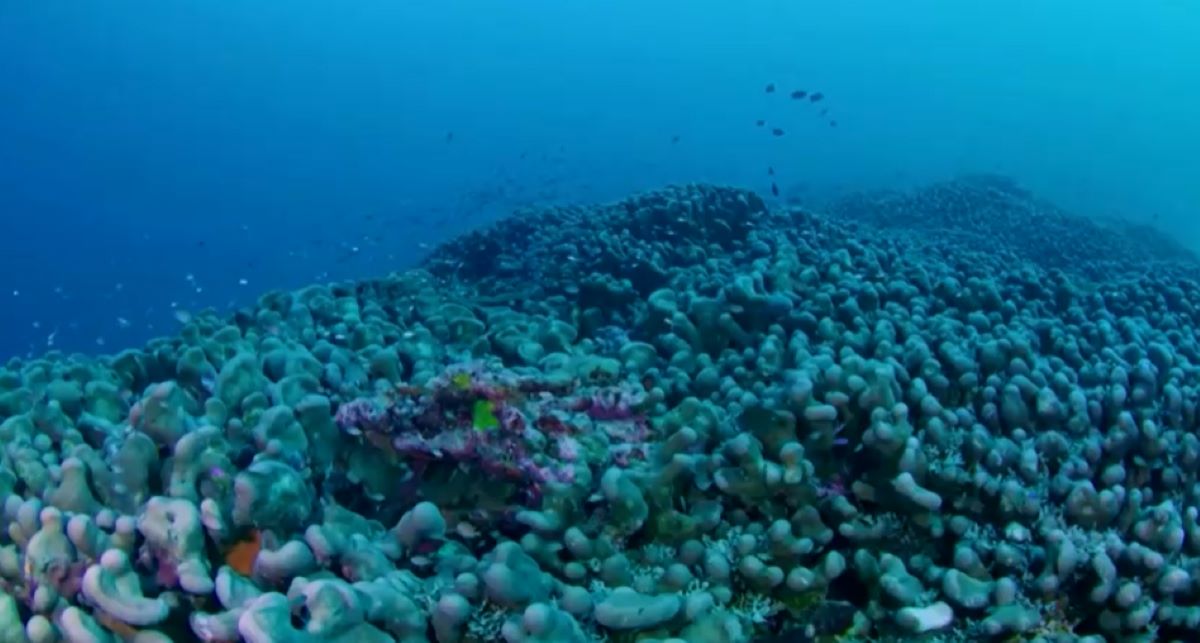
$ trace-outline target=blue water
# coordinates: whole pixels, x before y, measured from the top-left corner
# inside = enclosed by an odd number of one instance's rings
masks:
[[[936,180],[967,171],[1007,173],[1043,195],[1081,212],[1151,221],[1200,246],[1200,165],[1200,49],[1200,5],[1184,0],[1135,3],[1102,1],[718,2],[714,0],[581,2],[577,0],[223,3],[54,3],[6,1],[0,8],[0,357],[58,349],[114,352],[176,328],[178,312],[248,303],[261,291],[323,280],[370,276],[416,264],[429,245],[527,204],[605,200],[676,181],[717,181],[768,191],[771,165],[785,197]],[[829,114],[786,97],[793,88],[824,93]],[[759,118],[787,131],[782,138],[754,125]]]

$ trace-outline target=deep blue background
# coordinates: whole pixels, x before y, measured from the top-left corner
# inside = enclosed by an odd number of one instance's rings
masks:
[[[175,328],[174,310],[245,303],[266,288],[296,287],[315,280],[372,275],[413,264],[428,244],[529,202],[606,200],[673,181],[714,180],[767,190],[766,165],[775,165],[785,193],[930,180],[965,171],[1001,171],[1074,208],[1159,221],[1190,243],[1197,230],[1200,54],[1193,42],[1200,20],[1195,2],[1054,2],[932,0],[831,2],[581,0],[225,3],[195,2],[68,3],[0,1],[0,356],[41,352],[48,346],[110,352]],[[823,91],[838,128],[831,128],[813,106],[786,100],[792,88]],[[753,127],[759,117],[788,130],[782,139]],[[766,82],[778,83],[780,94],[764,95]]]

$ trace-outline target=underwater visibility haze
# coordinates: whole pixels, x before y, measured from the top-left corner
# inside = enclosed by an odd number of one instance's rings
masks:
[[[336,11],[316,2],[207,5],[200,3],[136,3],[127,7],[7,3],[0,14],[0,229],[8,249],[0,260],[0,286],[5,297],[0,354],[66,350],[119,350],[176,328],[170,304],[188,311],[249,303],[256,292],[328,278],[368,276],[411,264],[424,255],[423,247],[528,203],[605,201],[672,183],[707,180],[770,192],[766,168],[774,165],[783,197],[804,198],[830,190],[916,185],[969,172],[997,172],[1087,216],[1100,214],[1158,221],[1190,242],[1195,237],[1197,109],[1200,62],[1191,41],[1200,20],[1190,2],[1119,3],[888,2],[620,2],[600,4],[530,0],[499,8],[483,2],[364,2]],[[820,105],[790,101],[793,90],[824,92]],[[763,95],[767,83],[778,84],[779,94]]]
[[[205,641],[213,643],[408,642],[1187,641],[1200,627],[1200,263],[1200,82],[1200,6],[1192,2],[798,2],[369,1],[338,5],[305,1],[282,3],[0,3],[0,598],[0,643]]]

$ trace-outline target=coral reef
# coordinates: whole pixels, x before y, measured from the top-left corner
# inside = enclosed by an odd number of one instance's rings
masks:
[[[774,211],[746,191],[702,185],[670,188],[611,204],[528,210],[440,246],[421,268],[372,280],[269,293],[231,317],[197,314],[174,336],[104,358],[56,353],[6,363],[0,378],[0,641],[486,642],[900,640],[1187,640],[1200,624],[1200,356],[1195,259],[1143,229],[1138,247],[1108,227],[1086,224],[997,179],[976,177],[902,195],[863,195],[841,201],[828,212]]]

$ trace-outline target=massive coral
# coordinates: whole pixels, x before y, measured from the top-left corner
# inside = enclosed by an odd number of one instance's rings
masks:
[[[1200,623],[1200,436],[1196,260],[1143,229],[1144,249],[1044,204],[1002,180],[974,178],[901,195],[859,195],[822,212],[770,209],[753,193],[709,186],[675,187],[612,204],[527,211],[440,246],[421,269],[370,280],[267,293],[232,317],[198,314],[176,334],[112,356],[50,354],[0,369],[0,641],[645,641],[731,642],[784,633],[789,638],[1108,640],[1183,638]]]

